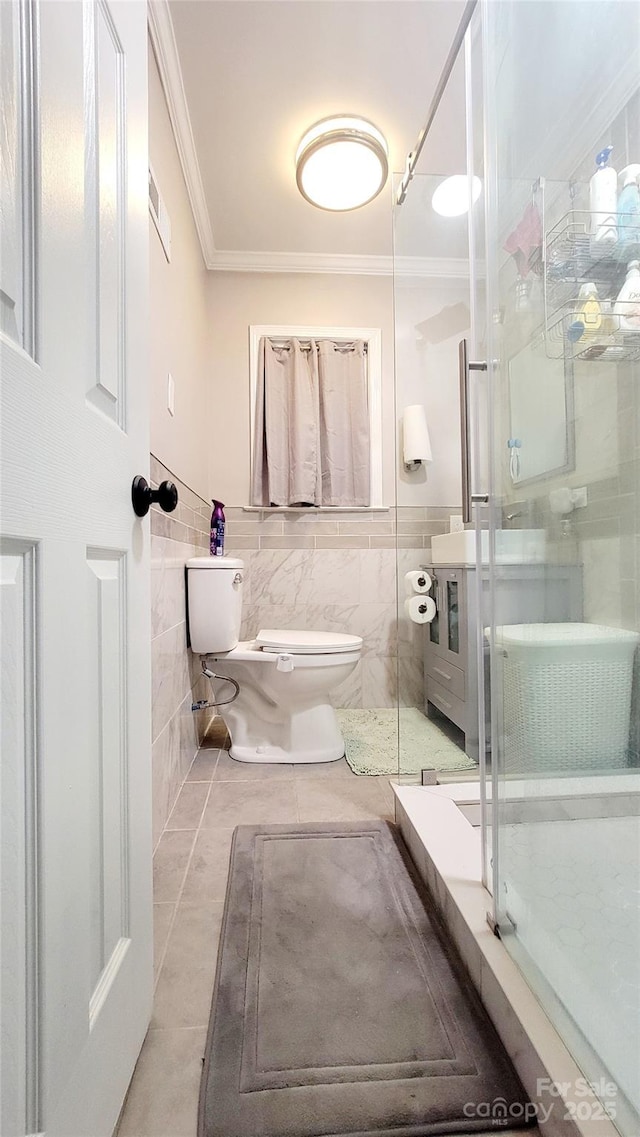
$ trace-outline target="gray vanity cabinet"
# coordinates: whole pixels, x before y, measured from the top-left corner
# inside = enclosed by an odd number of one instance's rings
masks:
[[[425,677],[427,700],[461,728],[467,735],[469,726],[468,717],[469,713],[468,700],[469,643],[475,640],[475,634],[468,620],[475,615],[474,597],[466,595],[473,583],[464,567],[440,567],[436,568],[428,567],[433,583],[430,594],[436,603],[436,617],[425,629]]]
[[[433,707],[464,731],[466,754],[479,761],[478,714],[478,634],[476,568],[469,566],[424,564],[433,581],[430,593],[436,604],[436,615],[431,624],[425,626],[424,648],[425,712],[431,714]],[[576,565],[532,565],[496,565],[494,572],[495,624],[580,621],[582,617],[582,582],[581,567]],[[484,650],[486,735],[489,741],[490,705],[488,654]],[[488,624],[488,580],[482,579],[482,604]]]

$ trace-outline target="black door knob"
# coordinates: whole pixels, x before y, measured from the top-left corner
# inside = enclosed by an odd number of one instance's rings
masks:
[[[145,517],[152,503],[157,502],[165,512],[172,512],[178,504],[178,492],[175,484],[169,481],[163,481],[156,490],[152,490],[144,477],[139,475],[133,479],[131,494],[134,511],[138,517]]]

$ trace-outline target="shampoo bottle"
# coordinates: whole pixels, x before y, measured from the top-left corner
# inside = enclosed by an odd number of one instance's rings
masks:
[[[224,504],[212,498],[213,509],[211,517],[210,542],[210,552],[212,556],[224,556],[225,521]]]
[[[640,252],[640,189],[638,185],[638,179],[640,175],[640,164],[631,164],[624,168],[620,174],[623,186],[618,199],[617,218],[618,238],[621,244],[630,252],[629,245],[638,246]]]
[[[613,245],[617,238],[617,229],[616,222],[618,206],[617,189],[617,176],[615,170],[607,164],[612,150],[609,145],[596,155],[597,170],[590,180],[590,189],[589,198],[591,218],[591,230],[592,240],[599,246]]]
[[[627,276],[614,305],[614,314],[618,317],[620,330],[624,332],[635,331],[640,331],[640,261],[634,260],[628,264]]]
[[[595,283],[589,282],[580,287],[578,305],[576,311],[576,321],[583,324],[583,335],[594,334],[600,330],[602,322],[602,311]]]

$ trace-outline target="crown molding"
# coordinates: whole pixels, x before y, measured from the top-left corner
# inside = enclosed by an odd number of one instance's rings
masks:
[[[262,252],[239,250],[221,250],[215,252],[208,267],[215,271],[253,272],[260,273],[293,273],[389,275],[392,258],[384,256],[360,256],[340,254],[312,254],[293,252]]]
[[[464,280],[469,278],[469,264],[465,258],[398,257],[396,261],[390,256],[379,256],[336,254],[317,254],[221,250],[214,252],[206,266],[213,271],[268,273],[307,273],[311,274],[392,276],[395,272],[400,278],[432,278],[456,280]]]
[[[417,278],[435,278],[439,280],[468,280],[470,275],[469,262],[467,258],[449,258],[397,256],[392,270],[396,278],[402,280]]]
[[[215,256],[215,245],[192,129],[173,25],[167,0],[148,0],[147,8],[149,32],[166,100],[170,120],[205,264],[209,264]]]

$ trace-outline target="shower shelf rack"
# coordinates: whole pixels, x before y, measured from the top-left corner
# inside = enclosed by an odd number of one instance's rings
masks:
[[[603,249],[596,246],[590,234],[592,214],[587,210],[571,209],[545,234],[543,256],[544,323],[546,352],[551,358],[569,357],[577,360],[619,363],[640,360],[640,331],[601,330],[583,335],[580,340],[572,343],[567,336],[568,328],[575,320],[576,311],[580,303],[579,290],[587,281],[596,284],[600,300],[609,300],[613,304],[624,281],[629,260],[640,258],[640,245],[618,242]]]

